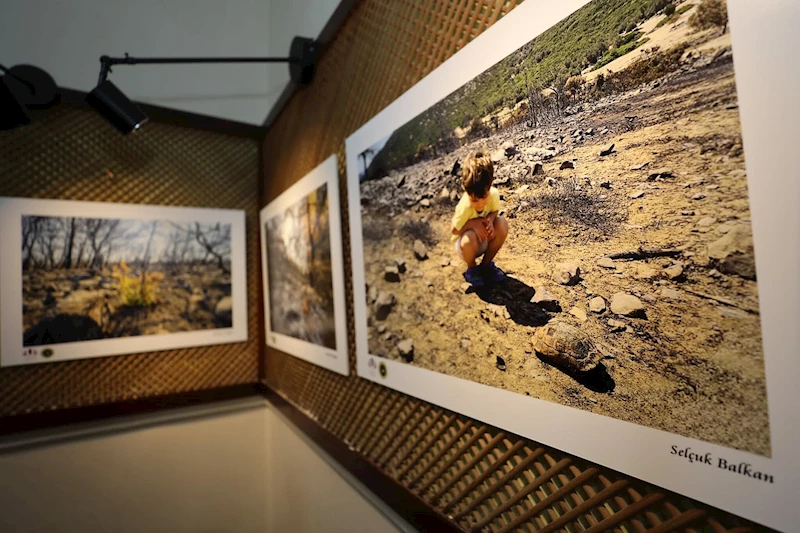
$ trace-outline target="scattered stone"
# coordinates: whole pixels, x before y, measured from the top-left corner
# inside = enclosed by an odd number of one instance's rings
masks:
[[[611,144],[611,145],[600,151],[599,154],[600,157],[605,157],[612,154],[615,150],[615,144]]]
[[[706,195],[701,193],[696,193],[696,194],[692,196],[692,200],[702,200],[706,198]]]
[[[721,278],[723,276],[722,275],[719,271],[715,269],[711,269],[708,273],[709,276],[715,279]]]
[[[515,144],[511,141],[506,141],[502,146],[504,153],[506,157],[510,157],[516,154],[517,152],[517,148]]]
[[[448,188],[446,187],[444,187],[441,192],[439,196],[443,199],[449,199],[450,195],[450,192]]]
[[[631,334],[635,332],[634,328],[632,326],[628,325],[627,325],[625,329],[626,332]]]
[[[548,311],[555,312],[560,312],[561,308],[557,299],[548,291],[543,287],[536,287],[534,297],[529,301]]]
[[[536,330],[532,340],[532,347],[546,362],[571,372],[584,372],[595,368],[599,362],[600,355],[589,336],[579,328],[565,322],[552,322]]]
[[[405,185],[406,181],[406,176],[404,175],[397,180],[396,187],[402,187]]]
[[[394,294],[381,291],[373,304],[373,309],[376,319],[381,321],[386,319],[397,301]]]
[[[729,177],[733,179],[738,179],[745,178],[746,176],[746,171],[744,170],[739,169],[729,172]]]
[[[532,172],[532,175],[539,175],[544,173],[543,166],[542,164],[538,162],[534,164]]]
[[[645,162],[631,168],[632,171],[639,171],[644,169],[648,167],[650,163],[651,162]]]
[[[471,341],[468,339],[462,339],[461,341],[461,345],[462,349],[467,350],[471,347]]]
[[[604,268],[610,269],[614,269],[617,267],[616,266],[614,262],[611,258],[607,257],[601,257],[597,262],[597,266]]]
[[[682,278],[684,274],[684,269],[682,265],[677,263],[668,267],[664,270],[664,274],[671,280],[677,280]]]
[[[454,189],[450,192],[450,196],[449,197],[452,202],[455,202],[459,200],[459,195],[458,191]]]
[[[633,263],[631,270],[632,278],[639,280],[648,280],[656,278],[660,276],[660,271],[648,264]]]
[[[641,318],[645,318],[645,308],[640,299],[635,296],[622,292],[618,292],[612,296],[610,307],[612,312],[618,315]]]
[[[750,317],[748,313],[740,309],[727,307],[718,307],[717,310],[720,316],[727,318],[740,319],[746,319]]]
[[[401,274],[406,272],[407,270],[406,262],[404,258],[397,258],[395,261],[398,270]]]
[[[600,296],[596,296],[590,300],[589,304],[589,308],[591,312],[598,313],[603,313],[606,309],[606,304],[604,299]]]
[[[371,304],[375,302],[377,300],[378,296],[378,292],[377,287],[373,286],[369,288],[368,293],[368,303]]]
[[[709,227],[716,223],[717,221],[718,220],[712,217],[705,217],[703,218],[697,222],[697,226],[702,227]]]
[[[611,183],[612,182],[606,181],[601,181],[599,185],[601,188],[610,189],[612,188]]]
[[[387,328],[386,327],[384,324],[379,324],[376,329],[379,334],[381,334],[385,333]]]
[[[412,339],[406,339],[398,342],[397,347],[399,351],[401,356],[408,362],[412,362],[414,357],[414,348]]]
[[[460,175],[461,171],[461,165],[459,159],[456,159],[450,172],[451,176],[456,176]]]
[[[446,258],[442,258],[440,262],[441,267],[447,267],[451,265],[451,261],[449,258],[445,257]]]
[[[232,316],[233,300],[231,296],[225,296],[219,300],[215,308],[215,317],[218,321],[226,323],[232,323]]]
[[[685,211],[681,211],[681,215],[684,216],[693,216],[695,215],[695,211],[687,210],[683,210]]]
[[[518,188],[514,190],[514,194],[520,194],[528,189],[529,189],[529,185],[523,185]]]
[[[557,183],[557,181],[553,178],[552,177],[548,177],[545,181],[546,184],[551,187],[555,186]]]
[[[708,245],[708,255],[714,262],[719,271],[728,274],[733,274],[747,279],[756,280],[756,274],[752,232],[749,224],[735,224],[723,237]]]
[[[569,311],[569,313],[577,318],[582,322],[585,322],[588,318],[585,310],[582,309],[577,307],[572,307]]]
[[[493,163],[498,163],[502,161],[505,157],[505,151],[503,148],[499,148],[495,150],[490,154],[490,157]]]
[[[580,279],[581,271],[579,266],[574,263],[561,263],[556,266],[553,276],[557,282],[563,285],[575,285]]]
[[[630,199],[637,199],[642,198],[645,194],[645,192],[643,191],[637,191],[639,192],[635,192],[628,195]]]
[[[676,290],[668,288],[662,288],[660,294],[663,297],[669,299],[680,299],[680,293]]]
[[[650,294],[649,294],[642,295],[641,299],[648,303],[653,304],[657,302],[657,298],[654,295]]]
[[[461,284],[461,288],[462,292],[467,293],[471,292],[472,286],[470,283],[465,282]]]
[[[609,327],[610,327],[612,332],[622,331],[626,328],[626,324],[624,322],[614,319],[609,319],[607,323]]]
[[[414,241],[413,247],[413,251],[416,258],[421,261],[427,259],[428,255],[427,248],[421,240],[418,239]]]
[[[674,174],[672,170],[666,168],[662,168],[651,173],[648,177],[647,181],[654,181],[658,179],[666,179],[673,178]]]
[[[434,284],[432,280],[427,279],[426,281],[425,279],[425,285],[430,288],[434,286]]]
[[[503,358],[499,356],[496,356],[496,366],[499,370],[504,371],[506,371],[506,364]]]
[[[430,207],[431,203],[429,199],[425,198],[420,201],[420,205],[423,207]]]
[[[562,162],[559,168],[560,170],[573,169],[575,168],[574,163],[571,161],[566,161]]]
[[[589,128],[585,133],[590,136],[593,135],[594,135],[594,128]]]
[[[386,281],[393,282],[400,282],[401,278],[400,279],[400,274],[397,266],[386,266],[384,272],[384,277]]]
[[[710,191],[717,190],[719,187],[719,185],[717,184],[706,185],[705,189]]]
[[[381,338],[384,342],[388,342],[391,341],[394,336],[392,333],[387,331],[387,332],[382,335]]]

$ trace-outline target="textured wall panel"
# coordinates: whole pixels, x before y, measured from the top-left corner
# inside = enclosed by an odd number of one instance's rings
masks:
[[[92,110],[63,103],[46,112],[39,113],[31,125],[0,133],[0,196],[43,198],[181,206],[243,209],[247,212],[248,326],[250,342],[0,369],[0,427],[3,417],[134,400],[258,382],[258,333],[261,323],[258,306],[260,266],[258,251],[258,141],[248,138],[221,134],[152,121],[134,135],[123,137]]]

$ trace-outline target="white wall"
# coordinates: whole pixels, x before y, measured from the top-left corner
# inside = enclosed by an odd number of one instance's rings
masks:
[[[128,422],[107,434],[109,423],[95,424],[82,438],[12,451],[20,439],[0,440],[0,532],[17,533],[50,531],[83,533],[88,531],[197,533],[202,532],[295,532],[362,531],[394,533],[399,530],[334,469],[293,429],[260,398],[237,402],[225,402],[227,412],[181,421],[188,414],[170,413],[171,419],[152,426],[152,419],[163,415],[139,417],[135,425]],[[45,432],[44,441],[64,432]]]
[[[9,66],[24,63],[36,65],[48,71],[60,86],[88,91],[97,83],[100,55],[123,56],[126,52],[133,56],[287,56],[292,35],[301,35],[315,38],[338,4],[337,0],[140,0],[0,0],[0,63]],[[116,67],[109,78],[134,100],[259,125],[263,122],[288,80],[288,65],[141,65]]]

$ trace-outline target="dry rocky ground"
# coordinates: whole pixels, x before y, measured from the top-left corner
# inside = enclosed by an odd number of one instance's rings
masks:
[[[694,62],[650,85],[573,109],[560,124],[542,128],[511,127],[435,160],[423,162],[361,185],[369,316],[369,352],[428,369],[607,416],[763,455],[770,455],[766,389],[746,175],[732,62],[729,48]],[[485,146],[494,153],[495,179],[510,226],[509,238],[495,261],[510,275],[506,282],[476,292],[466,286],[449,237],[450,220],[461,188],[455,167],[470,152]],[[595,347],[592,372],[577,372],[542,354],[535,335],[549,324],[571,324]]]
[[[122,304],[111,269],[34,270],[23,275],[23,327],[26,346],[86,340],[144,335],[151,335],[232,327],[231,275],[221,273],[220,268],[209,266],[186,266],[176,273],[171,273],[168,267],[160,270],[166,274],[158,286],[157,295],[160,301],[148,307],[130,307]]]

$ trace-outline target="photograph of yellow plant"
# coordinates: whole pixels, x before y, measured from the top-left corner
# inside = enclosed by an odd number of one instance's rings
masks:
[[[139,337],[156,337],[231,329],[239,318],[234,301],[234,267],[239,268],[234,259],[234,220],[190,216],[192,209],[171,210],[182,214],[177,219],[163,214],[164,208],[146,208],[162,211],[161,215],[143,217],[71,216],[85,213],[84,209],[73,209],[71,214],[23,211],[9,222],[18,224],[17,245],[3,243],[3,250],[16,248],[18,256],[16,271],[21,273],[21,328],[19,332],[24,357],[36,360],[43,356],[35,347],[49,347],[44,357],[62,353],[61,345]],[[6,285],[14,281],[11,275],[15,261],[3,256],[3,280]],[[4,345],[9,338],[3,330]],[[3,365],[7,357],[4,349]]]

